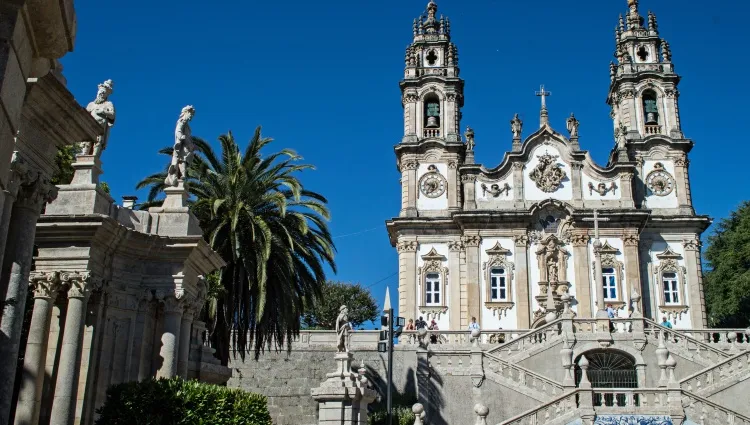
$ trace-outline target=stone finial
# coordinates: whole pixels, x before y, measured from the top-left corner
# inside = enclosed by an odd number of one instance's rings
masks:
[[[134,208],[138,198],[137,196],[127,195],[126,196],[122,196],[122,204],[123,208],[132,209]]]
[[[658,33],[658,25],[657,21],[656,16],[653,12],[649,11],[648,14],[648,20],[649,30],[655,33]]]
[[[164,182],[168,186],[177,187],[179,181],[184,181],[186,177],[187,167],[191,164],[195,148],[192,137],[189,123],[193,118],[195,114],[195,109],[191,104],[182,109],[176,125],[174,145],[171,163],[168,169],[168,174]]]
[[[662,39],[661,42],[661,46],[662,56],[663,62],[671,62],[672,56],[671,48],[670,48],[669,44],[666,40]]]
[[[474,407],[474,411],[477,415],[476,425],[485,425],[487,424],[486,419],[489,413],[489,408],[481,403],[477,403]]]
[[[581,379],[579,384],[579,388],[591,388],[591,384],[588,377],[587,371],[589,367],[589,362],[585,356],[586,355],[581,355],[578,364],[581,370]]]
[[[414,425],[424,425],[424,423],[423,419],[425,415],[423,404],[417,403],[413,405],[412,410],[415,416],[415,420]]]

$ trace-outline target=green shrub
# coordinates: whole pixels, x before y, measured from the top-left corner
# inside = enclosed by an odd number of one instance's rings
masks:
[[[393,406],[393,425],[413,425],[415,421],[415,416],[410,407],[400,406]],[[368,425],[386,425],[387,417],[387,412],[383,409],[378,409],[370,414],[368,418]]]
[[[100,416],[95,425],[271,425],[272,421],[267,407],[267,400],[265,396],[219,386],[201,383],[197,381],[185,381],[179,378],[123,383],[108,388],[104,405],[96,410]]]

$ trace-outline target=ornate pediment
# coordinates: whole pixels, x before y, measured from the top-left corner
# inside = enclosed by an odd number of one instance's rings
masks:
[[[620,251],[618,249],[611,246],[608,241],[605,241],[605,242],[601,248],[600,247],[600,252],[603,254],[616,254]]]
[[[485,251],[488,255],[493,256],[503,256],[508,255],[512,253],[511,251],[502,247],[499,241],[491,248]]]
[[[682,256],[671,249],[671,247],[667,246],[667,248],[662,253],[656,254],[656,257],[661,260],[668,259],[680,259],[683,257]]]
[[[445,261],[445,256],[437,252],[435,248],[433,247],[429,252],[421,257],[423,260],[427,261],[436,260],[441,261]]]
[[[543,191],[549,193],[554,192],[561,186],[562,182],[568,176],[560,164],[556,163],[559,156],[546,153],[537,157],[539,161],[529,175],[530,179],[535,182],[536,186]]]

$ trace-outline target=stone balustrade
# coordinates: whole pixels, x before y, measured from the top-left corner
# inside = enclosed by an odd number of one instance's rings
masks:
[[[560,384],[519,365],[502,359],[496,355],[485,353],[484,358],[489,360],[484,365],[486,370],[495,374],[502,378],[512,381],[513,383],[540,393],[549,399],[558,396],[564,392],[564,387]]]
[[[750,351],[730,358],[716,365],[711,368],[692,375],[680,381],[680,387],[684,390],[700,394],[702,391],[717,387],[721,388],[725,384],[731,383],[742,377],[750,371]]]
[[[728,424],[735,425],[750,425],[750,418],[734,412],[708,400],[687,391],[682,390],[682,406],[688,419],[697,424],[712,425],[724,425]]]
[[[663,389],[617,389],[595,389],[591,392],[592,404],[596,413],[607,414],[625,413],[632,414],[669,414],[669,390]],[[589,396],[581,393],[581,397]]]
[[[578,392],[574,391],[563,395],[539,407],[502,422],[500,425],[526,425],[530,424],[539,425],[544,425],[556,420],[566,424],[568,418],[571,418],[578,413]]]

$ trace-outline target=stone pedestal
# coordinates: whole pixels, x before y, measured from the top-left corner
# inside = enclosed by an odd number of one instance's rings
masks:
[[[101,160],[94,155],[77,155],[76,160],[72,165],[75,171],[73,178],[70,184],[73,185],[88,185],[92,184],[95,185],[99,183],[99,177],[102,173]]]
[[[159,214],[159,221],[157,234],[161,236],[185,236],[201,234],[198,220],[193,215],[189,213],[187,202],[189,195],[184,181],[179,179],[176,187],[168,187],[164,189],[166,197],[161,207],[153,207],[149,209],[149,213],[155,213]]]
[[[311,395],[319,404],[319,425],[362,425],[367,424],[368,413],[367,406],[375,400],[377,392],[369,387],[369,382],[361,370],[360,375],[351,371],[351,362],[353,357],[352,353],[336,353],[335,358],[337,367],[335,371],[327,374],[327,379],[319,387],[311,389]]]

